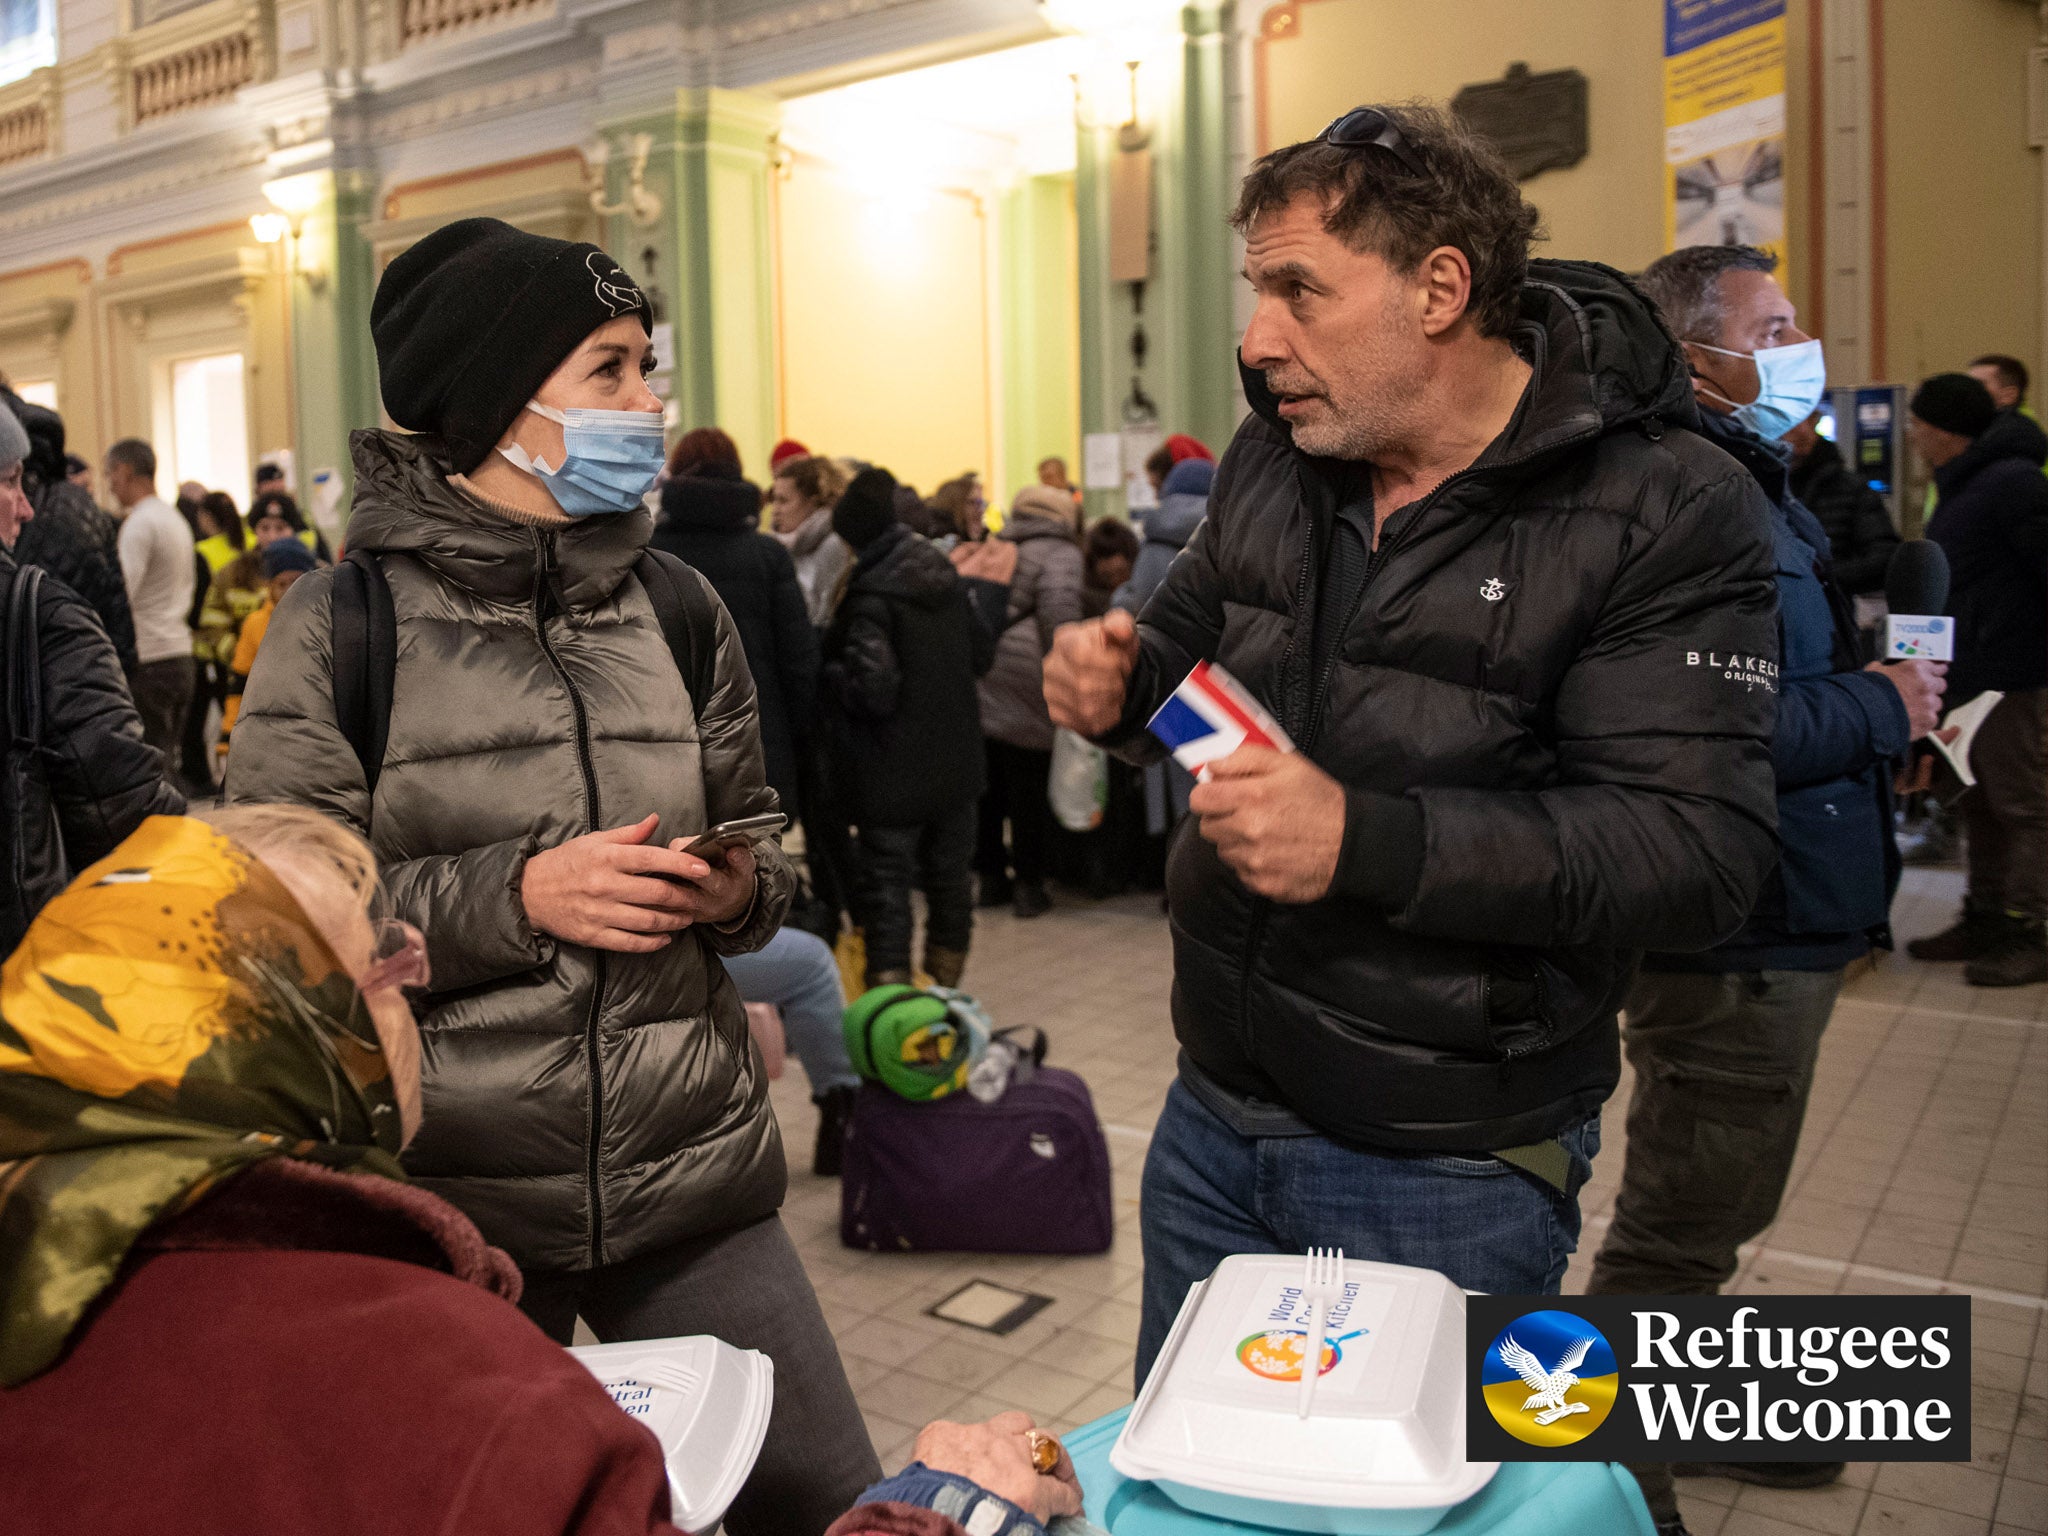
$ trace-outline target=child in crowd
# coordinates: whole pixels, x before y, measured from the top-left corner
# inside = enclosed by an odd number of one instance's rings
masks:
[[[315,555],[285,526],[281,534],[262,544],[260,559],[265,582],[264,595],[259,606],[243,620],[230,663],[220,742],[217,750],[224,760],[229,748],[229,738],[239,713],[242,696],[260,647],[279,602],[301,575],[316,568]]]

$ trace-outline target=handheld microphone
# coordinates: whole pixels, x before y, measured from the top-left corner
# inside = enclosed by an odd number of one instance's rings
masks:
[[[1924,538],[1901,542],[1889,560],[1885,578],[1885,592],[1888,611],[1882,659],[1889,662],[1910,659],[1953,661],[1954,621],[1943,613],[1949,597],[1950,569],[1944,550],[1937,544]]]

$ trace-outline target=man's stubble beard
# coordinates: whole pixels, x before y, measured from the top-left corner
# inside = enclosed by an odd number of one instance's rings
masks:
[[[1301,451],[1338,460],[1376,461],[1388,451],[1415,440],[1422,424],[1417,380],[1398,377],[1406,371],[1399,361],[1408,351],[1401,321],[1390,304],[1381,314],[1378,325],[1353,348],[1359,364],[1345,379],[1322,381],[1325,418],[1293,423],[1293,443]]]

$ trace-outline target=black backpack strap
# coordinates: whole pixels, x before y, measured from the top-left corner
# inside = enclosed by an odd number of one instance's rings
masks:
[[[368,790],[374,795],[388,741],[396,665],[396,622],[390,588],[378,560],[369,550],[353,549],[335,566],[331,591],[333,694],[338,724],[360,764]]]
[[[31,761],[40,744],[43,717],[39,611],[40,592],[44,571],[40,566],[24,563],[18,566],[12,580],[7,618],[7,724],[11,750],[30,754]]]
[[[694,712],[701,717],[708,707],[715,688],[717,621],[714,600],[702,576],[675,555],[649,547],[643,550],[635,570],[650,599],[665,638],[690,695]]]

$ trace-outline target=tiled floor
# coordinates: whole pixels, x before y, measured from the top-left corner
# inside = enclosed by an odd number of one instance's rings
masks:
[[[2048,1533],[2048,1121],[2048,986],[1993,993],[1965,987],[1956,968],[1923,967],[1899,956],[1853,977],[1828,1032],[1797,1166],[1781,1217],[1748,1255],[1734,1288],[1746,1292],[1864,1293],[1957,1290],[1972,1293],[1975,1401],[1971,1464],[1853,1465],[1838,1486],[1778,1493],[1716,1480],[1687,1480],[1684,1505],[1693,1536],[1780,1536],[1803,1532],[1912,1536]],[[874,1255],[839,1246],[837,1183],[808,1176],[814,1115],[795,1065],[774,1090],[794,1173],[785,1218],[802,1249],[885,1466],[901,1465],[917,1428],[935,1416],[970,1420],[1018,1407],[1063,1430],[1129,1401],[1139,1282],[1138,1179],[1148,1133],[1173,1071],[1174,1047],[1166,1010],[1171,954],[1155,898],[1090,905],[1070,899],[1035,923],[984,914],[967,982],[1003,1023],[1037,1023],[1049,1032],[1053,1062],[1083,1073],[1093,1090],[1116,1166],[1117,1240],[1109,1255],[1082,1259]],[[1053,1305],[1002,1339],[924,1316],[926,1308],[975,1276],[1053,1296]],[[1626,1080],[1608,1109],[1607,1147],[1584,1198],[1587,1238],[1566,1285],[1576,1291],[1606,1222],[1620,1170]],[[1910,871],[1896,911],[1900,940],[1945,925],[1960,898],[1960,876],[1944,871]]]

